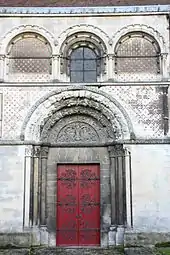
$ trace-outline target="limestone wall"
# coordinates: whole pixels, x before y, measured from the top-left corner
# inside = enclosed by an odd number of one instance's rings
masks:
[[[11,232],[22,231],[23,213],[23,206],[24,184],[24,147],[20,146],[0,146],[0,227],[0,232]]]
[[[169,199],[170,195],[169,182],[170,177],[169,170],[170,169],[169,164],[170,150],[168,145],[132,145],[127,147],[131,150],[132,160],[132,183],[133,217],[134,231],[141,232],[170,232],[169,221],[170,223],[170,217],[169,213],[170,209],[170,204]],[[127,193],[130,191],[127,185]],[[130,217],[129,220],[130,224]]]

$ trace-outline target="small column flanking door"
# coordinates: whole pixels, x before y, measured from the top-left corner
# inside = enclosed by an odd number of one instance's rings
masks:
[[[99,164],[86,164],[74,165],[62,164],[57,166],[57,181],[56,218],[56,245],[69,247],[70,246],[100,246],[100,168]]]

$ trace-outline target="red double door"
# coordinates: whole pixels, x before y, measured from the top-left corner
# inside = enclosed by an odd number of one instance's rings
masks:
[[[98,164],[89,164],[85,165],[58,165],[57,170],[57,203],[56,238],[56,246],[100,246],[100,177],[100,169]]]

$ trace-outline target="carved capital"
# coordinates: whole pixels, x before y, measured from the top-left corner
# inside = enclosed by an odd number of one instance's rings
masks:
[[[41,158],[48,158],[48,154],[49,148],[47,147],[41,147]]]
[[[39,157],[40,155],[40,146],[34,146],[33,149],[34,157]]]
[[[168,54],[169,53],[161,53],[161,59],[163,60],[167,60]]]
[[[62,57],[58,54],[54,55],[53,56],[53,60],[58,60]]]
[[[123,145],[119,144],[111,146],[110,147],[109,145],[108,150],[110,158],[118,156],[123,156],[124,154],[124,152]]]
[[[113,54],[108,54],[108,58],[109,60],[113,60],[115,57],[115,55]]]
[[[33,146],[32,145],[28,145],[25,149],[25,156],[30,157],[34,156],[33,155]]]
[[[5,57],[5,55],[4,54],[0,54],[0,61],[4,61]]]

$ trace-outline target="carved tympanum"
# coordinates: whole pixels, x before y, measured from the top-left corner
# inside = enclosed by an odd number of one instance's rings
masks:
[[[59,133],[57,138],[57,142],[95,142],[99,140],[98,136],[96,132],[89,124],[80,122],[74,122],[66,125]]]

